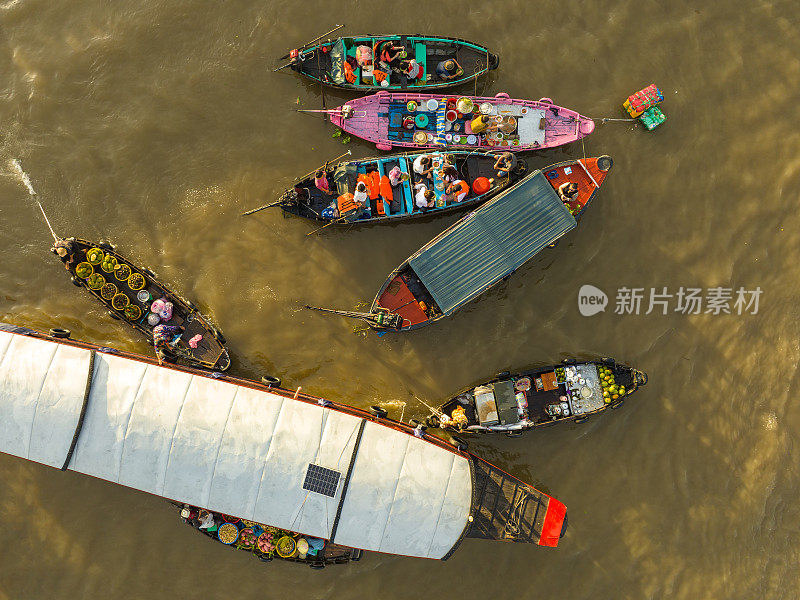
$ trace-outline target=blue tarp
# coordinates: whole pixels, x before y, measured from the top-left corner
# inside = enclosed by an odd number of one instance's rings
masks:
[[[461,305],[473,299],[499,280],[522,265],[542,249],[576,226],[576,221],[541,171],[537,171],[455,224],[424,247],[409,259],[409,264],[433,297],[444,315],[448,315]]]

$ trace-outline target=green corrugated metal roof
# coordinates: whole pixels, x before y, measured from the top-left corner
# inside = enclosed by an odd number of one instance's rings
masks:
[[[526,262],[537,253],[576,225],[576,221],[541,171],[537,171],[451,227],[410,259],[409,264],[436,301],[443,314],[448,315],[461,305],[473,299],[491,285]]]

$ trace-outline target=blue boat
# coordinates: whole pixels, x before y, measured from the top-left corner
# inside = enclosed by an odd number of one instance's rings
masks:
[[[448,213],[474,207],[492,198],[521,179],[527,168],[524,161],[516,158],[516,167],[506,176],[499,177],[495,166],[498,154],[463,151],[433,152],[427,151],[359,159],[323,166],[323,170],[331,193],[325,193],[315,185],[315,172],[308,173],[296,181],[291,188],[286,189],[277,203],[286,213],[336,225],[368,224],[392,222]],[[337,197],[354,192],[357,180],[364,180],[373,192],[368,203],[355,214],[340,214]],[[460,202],[448,198],[441,172],[441,161],[448,156],[458,176],[469,188],[466,196]],[[429,208],[421,209],[415,205],[413,185],[422,181],[435,192],[435,204]],[[413,171],[414,160],[423,155],[430,156],[434,168],[430,179],[423,179]],[[404,179],[397,185],[391,186],[388,175],[393,169],[399,169]]]

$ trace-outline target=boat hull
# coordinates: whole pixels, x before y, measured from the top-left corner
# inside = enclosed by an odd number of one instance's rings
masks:
[[[511,274],[513,270],[496,276],[482,283],[478,292],[456,306],[442,310],[438,307],[434,297],[427,289],[425,285],[413,271],[410,264],[415,258],[436,244],[478,213],[483,213],[495,202],[501,202],[501,194],[475,211],[466,215],[446,230],[441,233],[393,270],[377,293],[371,305],[371,313],[385,310],[402,316],[404,323],[400,331],[409,331],[423,327],[449,315]],[[614,163],[610,156],[560,162],[533,173],[528,177],[532,177],[537,173],[543,173],[553,190],[557,190],[563,183],[575,183],[578,187],[578,193],[570,202],[564,202],[577,222],[594,198]],[[551,245],[558,243],[557,238]],[[516,185],[524,185],[524,181]]]
[[[339,89],[366,92],[386,90],[406,90],[421,91],[448,88],[471,82],[499,66],[499,57],[483,46],[458,38],[415,35],[360,35],[339,38],[314,44],[298,52],[297,57],[291,64],[292,71],[324,85]],[[354,46],[361,45],[372,47],[379,41],[390,41],[397,45],[402,45],[409,50],[409,56],[422,63],[425,80],[409,80],[395,73],[389,73],[389,85],[383,86],[372,77],[366,76],[359,67],[355,71],[356,81],[351,83],[344,78],[342,70],[342,49],[347,56],[355,56]],[[449,58],[456,59],[464,71],[462,75],[447,81],[439,79],[436,74],[436,64]],[[337,44],[342,44],[341,49],[337,49]]]
[[[626,399],[647,383],[647,374],[625,364],[619,364],[612,359],[607,358],[599,360],[579,363],[574,360],[565,360],[560,364],[520,371],[513,374],[504,372],[481,384],[464,389],[441,405],[425,419],[428,426],[458,433],[504,434],[514,436],[533,429],[550,426],[560,422],[570,422],[583,423],[591,417],[608,409],[619,409]],[[579,368],[590,375],[593,384],[600,382],[598,373],[603,369],[608,369],[613,375],[614,386],[622,386],[622,393],[607,392],[603,384],[596,390],[597,398],[572,401],[570,389],[572,385],[564,375],[566,368]],[[510,410],[504,410],[501,403],[498,409],[497,390],[512,389],[517,401],[516,406],[512,401]],[[453,419],[453,412],[460,409],[468,421]],[[486,417],[493,410],[498,413],[497,422],[487,422]],[[562,410],[562,402],[567,402],[566,410]]]
[[[136,265],[121,255],[109,244],[100,244],[77,238],[70,238],[76,249],[75,259],[69,260],[62,259],[75,285],[83,288],[106,308],[112,318],[125,322],[144,335],[150,344],[153,340],[153,327],[147,322],[149,302],[164,297],[173,304],[173,317],[165,324],[185,326],[185,331],[181,339],[176,345],[174,354],[168,355],[169,360],[176,360],[204,368],[221,371],[227,370],[230,365],[230,357],[224,345],[224,338],[211,322],[196,309],[194,305],[156,279],[155,275],[151,270]],[[126,280],[119,280],[114,273],[104,272],[99,265],[93,265],[94,272],[102,275],[106,281],[114,284],[119,292],[128,296],[130,304],[138,306],[142,316],[135,319],[128,318],[123,309],[116,309],[111,299],[104,298],[99,289],[92,289],[88,283],[87,278],[80,277],[76,271],[77,265],[86,261],[86,253],[93,248],[100,248],[105,255],[113,256],[120,265],[127,265],[130,271],[141,274],[145,282],[143,289],[149,292],[151,298],[146,303],[136,300],[137,290],[132,289]],[[186,342],[197,334],[203,336],[196,348],[191,348]]]
[[[381,150],[390,150],[394,147],[409,148],[430,148],[437,147],[510,151],[515,152],[548,149],[579,140],[593,132],[596,124],[590,119],[572,110],[555,105],[549,98],[534,100],[511,99],[505,92],[491,97],[469,97],[473,106],[488,105],[493,116],[513,118],[515,130],[511,133],[493,132],[471,136],[470,118],[456,113],[456,121],[452,122],[450,132],[440,131],[442,122],[446,130],[447,112],[428,109],[430,101],[440,102],[449,98],[440,94],[425,94],[381,91],[375,94],[350,101],[330,112],[330,121],[348,133],[374,143]],[[409,102],[416,102],[418,109],[410,112],[407,108]],[[419,131],[425,135],[425,142],[414,141]],[[415,120],[412,129],[407,129],[409,116]],[[456,135],[460,136],[458,143],[454,140]],[[460,131],[454,131],[457,124]],[[421,114],[425,117],[416,120]]]
[[[371,199],[368,209],[356,220],[339,219],[335,214],[329,217],[323,215],[326,208],[335,204],[335,197],[345,190],[337,190],[331,194],[324,193],[314,185],[314,171],[296,180],[292,187],[283,192],[280,206],[285,213],[315,221],[328,223],[340,227],[402,222],[423,219],[473,208],[490,199],[520,179],[528,167],[522,159],[518,159],[518,167],[506,177],[498,177],[494,165],[498,154],[455,150],[447,153],[454,158],[459,177],[471,185],[477,178],[494,179],[486,193],[476,194],[472,186],[466,198],[460,202],[452,202],[428,209],[424,212],[413,204],[413,184],[420,179],[413,171],[412,164],[417,157],[431,152],[412,152],[387,156],[370,157],[353,161],[345,161],[327,168],[327,172],[330,187],[336,190],[336,185],[332,180],[332,174],[338,170],[350,167],[362,175],[372,170],[383,176],[396,166],[410,174],[409,180],[389,189],[389,201],[378,195]],[[355,181],[351,181],[347,191],[353,193]],[[384,214],[380,214],[378,203]]]

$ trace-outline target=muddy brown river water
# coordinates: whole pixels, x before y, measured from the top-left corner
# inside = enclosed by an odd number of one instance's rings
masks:
[[[368,553],[360,563],[317,571],[277,561],[267,565],[196,535],[161,498],[0,455],[0,600],[31,598],[407,598],[424,593],[436,598],[797,598],[800,594],[800,474],[796,467],[800,403],[798,323],[800,144],[800,6],[796,1],[640,2],[453,2],[406,5],[390,2],[200,1],[0,0],[0,320],[36,328],[67,327],[80,339],[147,354],[150,346],[75,289],[49,249],[52,238],[9,161],[20,159],[59,234],[114,241],[119,251],[152,268],[215,319],[229,340],[236,375],[277,374],[290,387],[361,406],[380,404],[409,419],[427,414],[416,396],[432,404],[497,372],[574,357],[613,356],[649,372],[650,382],[619,411],[510,439],[481,438],[470,449],[566,503],[571,527],[557,549],[469,540],[445,563]],[[622,117],[621,102],[631,93],[655,81],[665,92],[666,123],[651,133],[627,123],[601,124],[585,143],[586,155],[610,154],[616,164],[586,216],[563,241],[449,319],[406,335],[363,335],[348,321],[304,311],[302,302],[351,309],[372,297],[394,266],[455,220],[455,215],[413,224],[310,233],[315,225],[270,210],[242,218],[242,211],[269,202],[296,177],[349,148],[359,157],[375,151],[355,138],[346,148],[319,117],[294,111],[321,106],[320,88],[287,71],[271,73],[279,55],[341,22],[350,34],[394,31],[452,35],[483,43],[501,56],[501,65],[477,90],[553,101],[592,117]],[[578,310],[578,289],[588,283],[608,294],[607,310],[586,318]],[[526,155],[533,168],[584,154],[580,144]],[[677,310],[679,288],[699,288],[705,302],[699,315]],[[644,290],[639,313],[616,313],[621,288]],[[731,289],[730,314],[706,312],[712,288]],[[737,289],[762,291],[756,308],[735,304]],[[648,313],[651,289],[673,296]],[[329,106],[353,95],[325,92]]]

